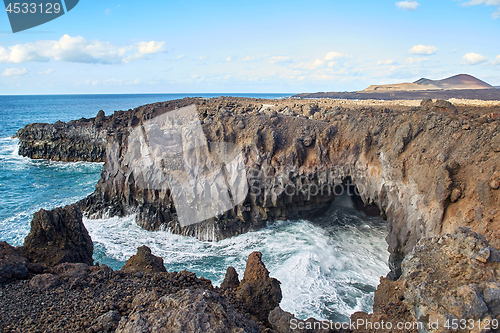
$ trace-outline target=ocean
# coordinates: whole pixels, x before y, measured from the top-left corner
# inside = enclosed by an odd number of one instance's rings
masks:
[[[384,238],[387,232],[384,221],[378,217],[368,217],[353,208],[349,197],[340,197],[325,215],[312,221],[301,220],[277,222],[262,230],[248,233],[217,242],[203,242],[193,238],[170,234],[164,231],[152,232],[141,229],[134,223],[134,216],[95,220],[83,219],[94,243],[94,260],[108,265],[114,269],[120,269],[127,259],[136,252],[137,246],[148,245],[154,254],[162,257],[168,271],[188,270],[211,280],[215,286],[222,282],[227,266],[234,266],[242,279],[247,256],[253,251],[260,251],[271,276],[280,280],[283,296],[281,307],[303,319],[311,317],[334,321],[348,321],[350,314],[356,311],[372,312],[374,292],[381,276],[385,276],[389,270],[387,264],[389,255]],[[33,213],[42,208],[51,209],[72,203],[91,194],[99,178],[103,164],[83,162],[69,163],[28,159],[17,154],[18,141],[12,137],[18,129],[35,122],[51,122],[94,117],[100,109],[108,115],[117,110],[127,110],[145,104],[187,97],[218,97],[226,94],[137,94],[133,95],[54,95],[32,96],[0,96],[0,241],[6,241],[12,245],[21,245],[28,232]],[[286,94],[231,94],[231,96],[276,99],[290,96]]]

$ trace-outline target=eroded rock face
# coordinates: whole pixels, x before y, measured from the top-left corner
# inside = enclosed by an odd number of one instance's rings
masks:
[[[474,107],[458,107],[443,101],[426,101],[419,107],[391,106],[390,110],[383,105],[361,106],[354,102],[319,100],[314,102],[298,100],[260,100],[229,98],[191,99],[152,104],[104,118],[107,124],[106,163],[95,192],[80,203],[88,217],[136,215],[137,224],[149,230],[166,229],[179,234],[193,236],[203,240],[218,240],[267,226],[267,221],[309,217],[326,209],[339,191],[338,185],[349,181],[360,189],[362,201],[368,205],[376,205],[387,219],[388,233],[387,240],[391,254],[391,278],[397,278],[401,273],[400,262],[421,237],[430,237],[454,230],[458,226],[465,225],[482,234],[496,247],[500,247],[500,213],[497,209],[500,193],[495,187],[500,180],[500,155],[497,148],[499,122],[489,116],[493,111]],[[195,103],[208,142],[227,142],[237,144],[242,150],[250,191],[244,202],[221,215],[185,228],[180,226],[169,189],[159,190],[141,188],[123,158],[127,148],[127,134],[140,124],[166,112]],[[48,136],[38,139],[31,128],[27,126],[19,136],[22,143],[44,154],[37,141],[51,142],[59,140]],[[74,125],[53,124],[50,130],[64,136]],[[88,121],[95,125],[104,120],[102,116]],[[82,149],[82,160],[88,153]]]
[[[459,227],[452,233],[420,240],[409,255],[404,260],[402,266],[403,274],[401,278],[405,286],[404,298],[416,319],[424,323],[425,331],[440,332],[448,331],[444,326],[447,322],[451,324],[454,320],[471,320],[475,323],[472,332],[480,332],[479,325],[484,328],[487,322],[491,323],[493,319],[500,319],[500,253],[489,245],[485,237],[464,227]],[[439,327],[435,329],[429,329],[429,323],[439,322]]]
[[[365,332],[388,333],[396,331],[399,332],[419,332],[419,325],[423,327],[423,323],[419,323],[412,313],[408,304],[404,302],[405,296],[405,285],[402,279],[394,281],[387,278],[381,277],[380,282],[374,295],[373,313],[356,312],[350,316],[350,322],[356,324],[352,327],[356,331]],[[383,329],[375,329],[376,325],[385,322]],[[408,323],[406,327],[402,326],[398,329],[398,323]]]
[[[52,266],[67,262],[70,263],[84,263],[89,265],[93,265],[93,244],[88,232],[82,222],[82,214],[77,205],[69,205],[62,208],[60,207],[49,211],[42,209],[35,213],[32,221],[30,232],[25,239],[24,244],[20,249],[21,254],[26,257],[29,261],[37,263],[45,263]]]
[[[26,258],[22,257],[14,247],[5,242],[0,242],[0,283],[7,282],[14,279],[22,279],[26,277],[28,273],[27,263],[28,263]]]
[[[194,289],[184,289],[174,294],[163,296],[150,301],[144,305],[138,305],[134,311],[126,318],[122,318],[116,330],[117,333],[154,332],[200,332],[259,332],[259,328],[253,320],[246,319],[242,314],[238,313],[227,299],[212,291],[208,290]]]
[[[150,248],[144,245],[137,249],[137,254],[132,256],[121,269],[122,271],[135,272],[146,272],[150,273],[155,272],[166,272],[166,269],[163,263],[163,258],[152,255]]]
[[[236,294],[243,302],[249,313],[254,316],[260,321],[267,322],[269,314],[272,310],[278,306],[282,298],[280,283],[277,279],[269,277],[269,273],[261,259],[263,255],[259,252],[254,252],[249,255],[244,275]]]

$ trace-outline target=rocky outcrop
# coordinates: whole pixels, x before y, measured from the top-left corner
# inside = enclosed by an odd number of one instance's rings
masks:
[[[239,287],[240,283],[237,272],[236,271],[234,267],[228,267],[227,271],[226,272],[225,277],[222,283],[221,284],[221,289],[235,289]]]
[[[87,119],[82,119],[65,123],[59,121],[53,124],[43,124],[37,123],[28,125],[17,132],[16,137],[20,139],[19,154],[25,156],[35,159],[48,159],[60,161],[80,161],[105,162],[105,147],[107,135],[110,126],[106,124],[103,129],[101,118],[97,117],[94,122]]]
[[[148,106],[126,111],[116,111],[107,117],[102,110],[98,112],[95,118],[74,120],[67,123],[59,121],[53,124],[39,123],[28,124],[14,135],[20,140],[19,155],[37,159],[48,159],[58,161],[77,161],[104,162],[106,158],[106,146],[109,136],[120,136],[127,132],[128,127],[137,125],[139,121],[149,119],[164,112],[159,110],[155,113],[154,107],[176,107],[176,102],[168,104],[162,103],[154,104],[152,109]]]
[[[261,259],[263,255],[259,252],[254,252],[249,255],[244,275],[239,287],[236,291],[236,296],[243,301],[247,311],[259,321],[263,322],[267,322],[269,313],[278,306],[282,298],[280,283],[277,279],[269,277],[269,273]]]
[[[29,284],[32,288],[34,288],[39,291],[44,291],[48,289],[54,288],[62,284],[61,280],[52,274],[46,273],[47,274],[42,274],[34,276],[30,281]]]
[[[144,245],[137,249],[137,254],[133,255],[124,265],[121,270],[128,272],[145,272],[149,273],[156,272],[166,272],[166,269],[163,263],[163,258],[152,255],[150,248]]]
[[[485,237],[465,227],[460,227],[452,232],[430,238],[422,238],[402,262],[402,276],[395,282],[383,277],[375,293],[373,313],[369,314],[358,312],[351,316],[351,322],[359,323],[357,328],[367,332],[392,332],[387,323],[391,323],[392,328],[397,328],[398,323],[408,323],[405,328],[404,324],[398,331],[411,332],[447,332],[455,330],[466,332],[488,332],[496,330],[500,316],[500,253],[489,245]],[[382,321],[386,323],[383,330],[367,329]]]
[[[116,330],[117,333],[149,332],[160,332],[168,328],[168,332],[255,332],[259,332],[259,328],[255,322],[247,319],[241,314],[236,311],[229,301],[217,293],[209,290],[195,289],[197,290],[185,289],[173,294],[160,297],[157,296],[149,302],[146,306],[137,306],[135,310],[125,319],[120,322]]]
[[[350,316],[350,323],[354,324],[351,328],[356,331],[376,333],[405,332],[411,332],[415,333],[419,332],[419,328],[424,323],[419,323],[412,313],[409,305],[404,302],[405,298],[405,285],[402,279],[394,281],[387,278],[381,277],[380,282],[375,293],[374,298],[373,313],[356,312]],[[383,326],[379,325],[384,322]]]
[[[148,230],[163,229],[205,240],[218,240],[267,226],[267,221],[308,217],[325,210],[337,194],[350,188],[349,183],[356,187],[364,204],[376,206],[387,220],[392,279],[401,275],[400,263],[421,237],[430,237],[451,231],[462,224],[482,234],[495,246],[499,247],[500,213],[496,208],[499,200],[500,155],[495,144],[500,136],[498,119],[490,117],[493,107],[455,106],[443,101],[425,102],[420,108],[391,104],[390,109],[383,104],[324,100],[309,101],[297,100],[260,100],[229,98],[187,99],[149,105],[108,117],[106,123],[118,122],[106,132],[106,162],[95,192],[80,204],[86,215],[92,218],[135,214],[137,223]],[[171,110],[195,103],[208,142],[227,142],[240,146],[250,191],[244,201],[233,208],[201,223],[185,226],[179,224],[176,208],[169,188],[159,189],[143,187],[127,163],[128,133],[148,121]],[[37,140],[19,134],[21,145],[35,145]],[[209,190],[217,194],[219,189],[215,187]],[[67,131],[65,124],[61,132]]]
[[[451,233],[420,240],[409,255],[405,257],[402,265],[403,273],[401,278],[405,285],[405,301],[415,317],[423,323],[427,332],[445,332],[456,323],[467,322],[469,331],[474,332],[488,331],[493,328],[493,320],[500,320],[500,252],[491,247],[484,237],[462,226]]]
[[[14,279],[22,279],[27,276],[28,272],[27,263],[28,265],[27,259],[19,255],[18,251],[12,246],[5,242],[0,242],[0,283],[8,282]]]
[[[69,205],[63,208],[59,208],[49,211],[42,209],[34,214],[31,224],[30,232],[26,237],[23,246],[19,248],[21,254],[31,262],[38,263],[43,263],[53,266],[66,262],[71,263],[83,263],[93,265],[93,243],[82,221],[82,214],[78,206],[74,205]]]
[[[0,289],[0,326],[2,332],[115,332],[120,325],[120,331],[145,332],[160,332],[159,328],[182,332],[218,332],[258,332],[259,328],[253,320],[245,317],[249,314],[238,313],[228,300],[219,294],[212,286],[210,281],[189,272],[167,272],[144,273],[140,276],[135,272],[114,271],[105,265],[97,266],[90,266],[78,264],[62,264],[51,269],[52,273],[37,274],[28,281],[13,281],[7,284],[2,284]],[[158,326],[162,323],[169,326]]]

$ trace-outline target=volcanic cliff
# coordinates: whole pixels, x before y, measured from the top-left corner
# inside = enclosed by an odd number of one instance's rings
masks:
[[[66,123],[28,125],[17,133],[20,143],[20,154],[33,158],[46,158],[65,161],[106,161],[94,193],[78,204],[89,218],[135,214],[139,225],[150,230],[167,229],[173,232],[209,240],[217,240],[264,227],[268,221],[312,216],[325,210],[341,189],[356,187],[364,204],[376,206],[387,221],[389,250],[391,254],[391,278],[401,276],[401,261],[414,247],[419,239],[450,232],[459,226],[466,226],[484,235],[493,247],[500,247],[499,214],[500,160],[499,107],[494,105],[487,107],[427,100],[418,105],[407,103],[364,103],[329,100],[261,100],[237,98],[223,98],[209,99],[193,98],[142,106],[133,110],[116,112],[108,117],[102,111],[94,119],[82,119]],[[230,142],[241,148],[250,190],[244,201],[229,211],[201,223],[183,227],[178,223],[176,211],[169,189],[150,189],[138,186],[134,175],[124,159],[127,150],[129,133],[143,123],[175,109],[195,104],[207,142]]]

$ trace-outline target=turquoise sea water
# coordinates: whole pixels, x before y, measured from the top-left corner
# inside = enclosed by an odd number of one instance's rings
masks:
[[[352,208],[348,198],[340,198],[326,215],[313,221],[289,221],[277,223],[263,230],[238,236],[218,242],[202,242],[195,239],[162,232],[151,232],[140,229],[135,223],[133,217],[93,220],[83,219],[95,245],[94,259],[118,270],[135,251],[137,247],[146,244],[151,248],[154,254],[163,256],[168,271],[187,269],[212,280],[216,286],[222,282],[226,267],[234,266],[242,278],[247,255],[256,250],[263,252],[263,259],[272,275],[281,281],[283,293],[282,308],[304,318],[311,317],[345,322],[353,311],[371,311],[374,291],[380,276],[388,273],[384,222],[379,218],[367,217]],[[181,98],[189,96],[214,97],[224,94],[142,94],[138,95],[71,95],[29,96],[0,96],[0,241],[6,241],[13,245],[21,245],[29,229],[32,214],[41,208],[48,209],[72,203],[90,194],[99,178],[103,163],[68,163],[29,159],[17,155],[18,142],[11,137],[24,125],[35,122],[51,122],[94,117],[101,108],[107,115],[116,110],[127,110],[144,104]],[[277,98],[288,97],[283,94],[239,94],[234,96],[265,98]]]

